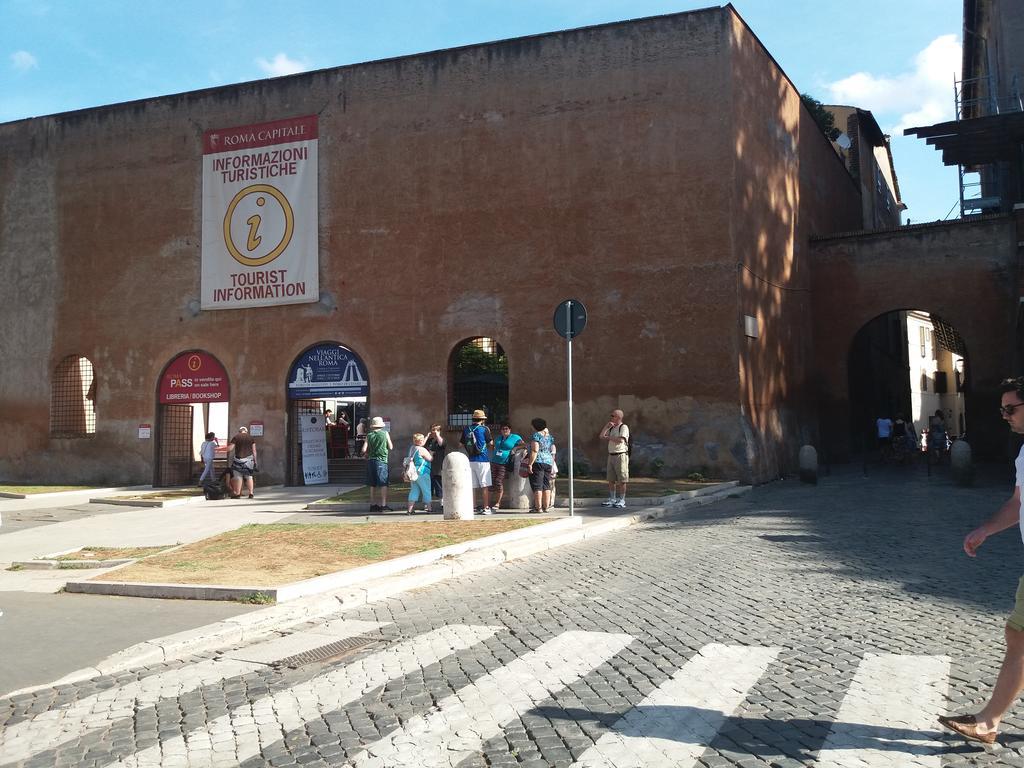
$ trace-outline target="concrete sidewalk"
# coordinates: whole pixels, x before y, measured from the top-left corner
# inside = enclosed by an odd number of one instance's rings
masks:
[[[323,486],[314,488],[269,487],[260,489],[256,499],[208,501],[170,508],[127,508],[87,503],[95,491],[71,492],[61,496],[49,493],[45,499],[0,499],[0,514],[5,524],[0,527],[0,569],[8,569],[14,562],[36,559],[89,546],[133,547],[171,545],[196,541],[252,523],[277,523],[290,517],[310,503],[326,495],[350,490],[353,486]],[[87,579],[110,569],[46,570],[0,571],[0,591],[58,592],[70,578]],[[46,522],[26,520],[12,528],[7,522],[16,514],[27,517],[45,511]],[[129,495],[139,490],[123,490],[119,495]],[[69,511],[61,516],[60,509]]]

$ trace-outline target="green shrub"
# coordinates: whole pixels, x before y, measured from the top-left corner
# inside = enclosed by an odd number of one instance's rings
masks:
[[[272,604],[276,602],[272,596],[264,592],[253,592],[238,598],[238,602],[250,604]]]

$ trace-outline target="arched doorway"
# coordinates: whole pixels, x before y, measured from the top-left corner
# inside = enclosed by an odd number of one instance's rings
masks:
[[[214,432],[220,442],[217,459],[222,462],[226,454],[226,443],[229,436],[229,415],[230,384],[225,368],[214,356],[201,350],[191,350],[179,354],[165,366],[158,380],[157,391],[157,420],[154,470],[154,486],[160,487],[190,484],[196,480],[199,461],[198,450],[207,432]]]
[[[459,428],[472,424],[472,411],[479,409],[484,410],[493,425],[508,419],[509,410],[508,359],[501,345],[494,339],[487,337],[474,337],[463,341],[453,349],[449,363],[450,398],[448,424],[449,428]]]
[[[290,366],[286,383],[286,394],[288,402],[288,485],[300,485],[324,482],[320,458],[326,453],[326,483],[362,482],[363,466],[359,457],[359,436],[357,430],[361,420],[367,420],[369,412],[369,385],[366,366],[354,351],[336,342],[329,341],[312,345],[299,354]],[[304,449],[302,424],[304,416],[323,414],[330,409],[336,425],[325,428],[322,438],[325,444],[314,448],[312,440],[320,440],[322,436],[308,432]]]
[[[938,316],[925,310],[907,309],[888,312],[871,320],[859,330],[850,346],[848,365],[852,444],[853,452],[869,455],[879,447],[877,419],[902,417],[914,427],[914,433],[923,440],[929,428],[929,419],[940,411],[949,439],[965,438],[969,428],[965,400],[970,374],[966,345],[956,328]]]
[[[75,438],[94,437],[96,432],[96,385],[93,365],[89,359],[83,356],[71,355],[63,359],[56,368],[51,385],[50,426],[50,436],[57,438]]]

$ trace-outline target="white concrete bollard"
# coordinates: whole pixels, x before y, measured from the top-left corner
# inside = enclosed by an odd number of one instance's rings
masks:
[[[474,518],[474,503],[471,471],[468,457],[463,453],[456,451],[451,451],[446,454],[442,469],[443,503],[443,520],[469,520]]]
[[[961,439],[954,442],[950,450],[950,464],[953,478],[959,485],[968,486],[973,484],[974,476],[974,470],[972,458],[972,449],[966,441]]]
[[[818,464],[817,451],[812,445],[803,445],[800,450],[798,455],[799,469],[799,474],[801,482],[812,484],[817,484]]]
[[[507,500],[508,508],[519,510],[528,510],[532,505],[532,495],[528,478],[524,478],[519,475],[520,464],[526,460],[526,455],[521,453],[515,464],[515,469],[506,476],[504,500]]]

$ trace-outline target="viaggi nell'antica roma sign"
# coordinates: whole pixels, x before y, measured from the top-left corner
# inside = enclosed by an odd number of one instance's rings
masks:
[[[314,302],[319,300],[318,271],[317,167],[318,124],[316,115],[252,125],[206,131],[204,135],[203,176],[203,207],[201,305],[202,309],[228,309]]]

